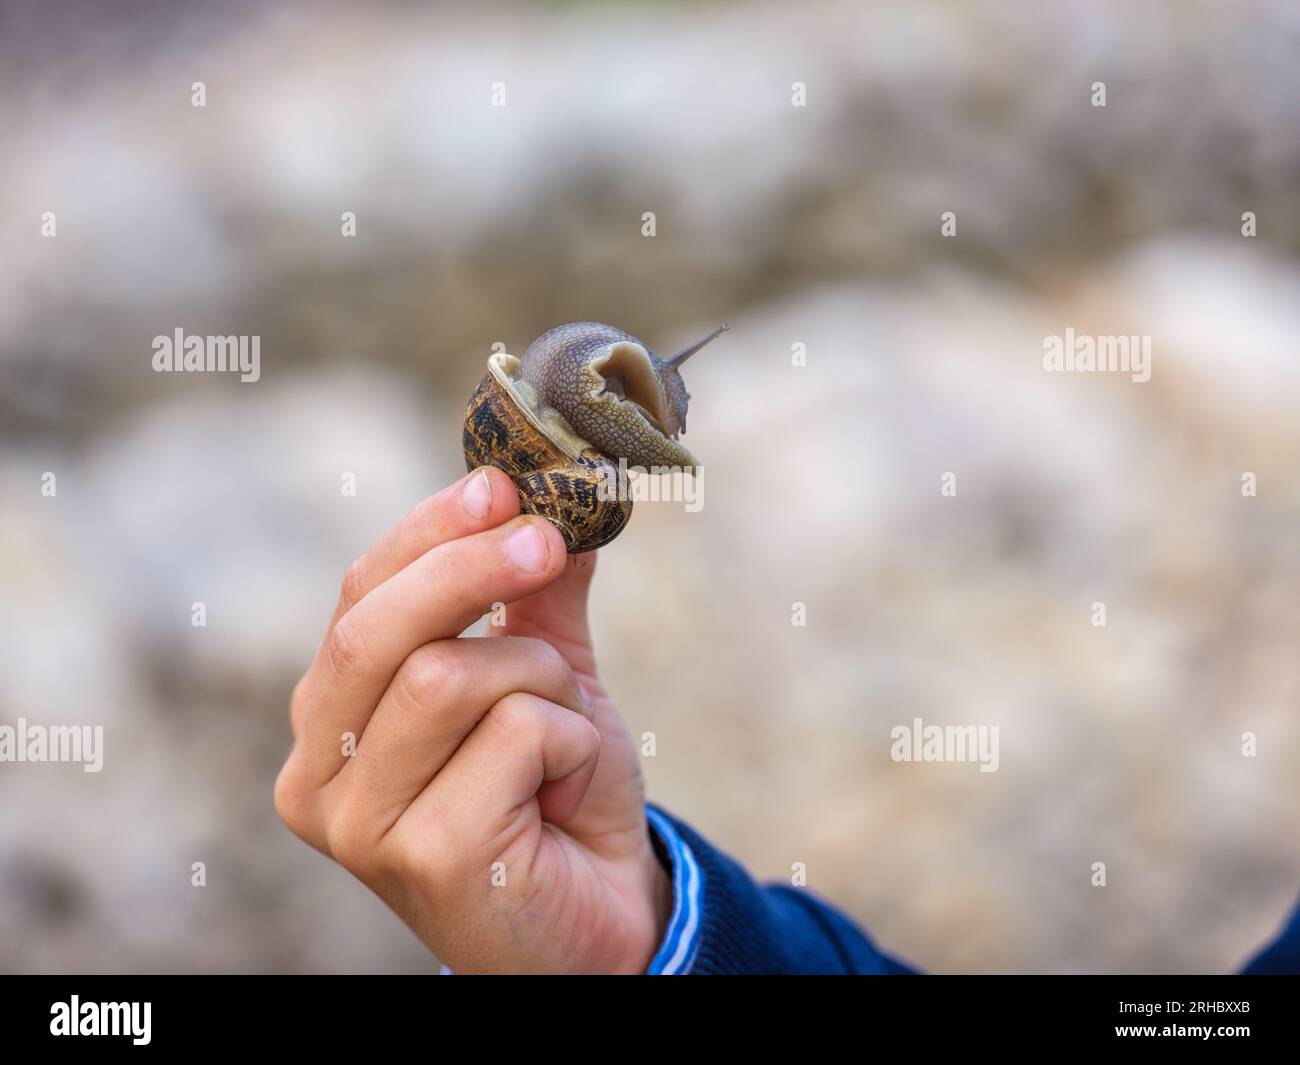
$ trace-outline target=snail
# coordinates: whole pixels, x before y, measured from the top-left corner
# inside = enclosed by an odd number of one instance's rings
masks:
[[[592,321],[554,327],[532,343],[520,358],[502,351],[493,354],[468,406],[462,442],[468,470],[488,464],[505,470],[518,488],[522,512],[543,515],[560,529],[570,553],[589,551],[609,543],[624,529],[633,505],[626,491],[618,491],[628,467],[695,470],[699,462],[677,439],[684,430],[689,399],[679,368],[686,360],[730,327],[725,324],[668,360],[660,359],[642,341],[619,329]]]

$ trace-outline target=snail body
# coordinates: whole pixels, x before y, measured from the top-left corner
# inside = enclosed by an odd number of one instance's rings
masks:
[[[503,352],[490,356],[485,375],[469,400],[463,436],[467,469],[493,464],[510,475],[519,492],[522,512],[544,515],[562,531],[569,553],[588,551],[613,541],[631,517],[632,501],[619,487],[624,467],[695,469],[699,462],[677,439],[684,430],[689,398],[678,369],[684,361],[726,329],[725,325],[671,359],[661,359],[636,338],[617,328],[588,321],[556,327],[539,337],[520,358]]]

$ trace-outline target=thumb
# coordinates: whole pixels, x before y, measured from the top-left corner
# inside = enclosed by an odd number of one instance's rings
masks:
[[[510,604],[506,609],[505,626],[488,628],[492,635],[526,636],[544,639],[563,655],[575,672],[589,678],[596,677],[596,665],[587,614],[588,593],[596,565],[596,551],[569,556],[564,572],[555,581],[539,592]]]
[[[627,729],[597,676],[587,616],[588,593],[596,565],[596,552],[568,556],[565,572],[544,589],[507,606],[505,626],[495,629],[498,634],[539,638],[551,644],[568,661],[594,708],[593,722],[600,738],[599,758],[589,782],[579,777],[586,792],[574,817],[562,823],[567,834],[610,851],[611,847],[641,848],[644,844],[644,791],[638,755]],[[547,816],[567,816],[568,792],[560,796],[545,795]],[[546,784],[542,792],[560,791]],[[556,814],[551,804],[563,808]]]

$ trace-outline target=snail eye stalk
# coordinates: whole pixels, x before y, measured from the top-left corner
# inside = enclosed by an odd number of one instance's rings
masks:
[[[675,368],[679,367],[690,357],[723,333],[729,330],[729,324],[723,323],[704,338],[680,352],[666,362]]]

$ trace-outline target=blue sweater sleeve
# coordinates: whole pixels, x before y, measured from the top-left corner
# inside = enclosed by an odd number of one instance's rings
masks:
[[[1297,904],[1290,917],[1273,942],[1259,952],[1242,970],[1242,975],[1284,975],[1300,974],[1300,903]]]
[[[647,808],[653,842],[673,881],[674,908],[662,943],[647,972],[652,975],[693,974],[910,974],[915,970],[877,950],[865,933],[838,911],[805,889],[777,885],[760,887],[729,857],[712,847],[693,830],[652,805]]]

